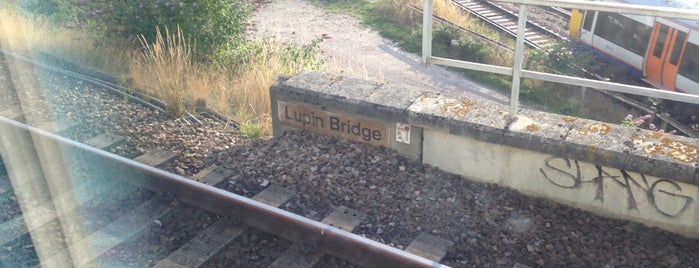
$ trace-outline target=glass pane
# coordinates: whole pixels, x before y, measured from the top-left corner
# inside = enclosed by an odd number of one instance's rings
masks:
[[[683,76],[696,82],[699,82],[699,57],[693,57],[689,55],[699,55],[699,46],[691,43],[687,43],[684,55],[687,55],[682,59],[678,73]]]
[[[684,45],[686,34],[685,32],[679,32],[675,41],[670,59],[670,63],[674,65],[677,65],[679,60],[680,54]]]
[[[638,55],[644,55],[646,51],[648,42],[650,38],[652,31],[651,27],[624,16],[612,13],[600,12],[598,16],[595,29],[595,33],[599,36],[632,52]]]
[[[654,56],[660,58],[664,49],[664,45],[666,40],[668,31],[669,31],[669,27],[665,25],[662,25],[660,31],[659,35],[656,41],[655,47],[653,53]]]
[[[591,12],[585,11],[585,16],[583,24],[583,29],[588,30],[586,31],[591,31],[592,26],[595,12]]]

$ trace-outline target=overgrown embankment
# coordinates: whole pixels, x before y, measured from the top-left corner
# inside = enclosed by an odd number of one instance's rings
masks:
[[[270,130],[269,87],[279,74],[293,75],[302,69],[319,69],[324,63],[318,47],[321,37],[304,46],[292,43],[284,44],[271,40],[250,38],[248,32],[250,16],[258,4],[244,0],[135,0],[119,1],[97,0],[65,0],[13,1],[0,2],[0,43],[3,48],[28,55],[46,53],[104,71],[122,79],[125,85],[136,88],[166,102],[173,116],[182,116],[204,106],[226,115],[240,124],[243,131],[252,136],[268,135]]]

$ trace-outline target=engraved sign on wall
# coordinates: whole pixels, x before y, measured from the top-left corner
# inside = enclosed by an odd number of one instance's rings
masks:
[[[328,135],[341,137],[349,140],[369,143],[373,145],[388,146],[390,137],[388,134],[388,124],[381,122],[352,116],[334,113],[303,105],[294,104],[282,101],[278,101],[278,115],[279,121],[295,127]]]

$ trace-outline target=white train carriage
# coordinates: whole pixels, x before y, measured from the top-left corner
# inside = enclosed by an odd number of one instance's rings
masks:
[[[611,58],[628,66],[636,74],[643,77],[649,82],[662,89],[677,91],[693,94],[699,94],[699,22],[646,16],[589,11],[583,13],[575,11],[570,23],[571,33],[577,33],[581,41],[603,53]],[[699,9],[694,2],[673,1],[671,6],[669,1],[661,0],[628,0],[624,3],[643,5]]]

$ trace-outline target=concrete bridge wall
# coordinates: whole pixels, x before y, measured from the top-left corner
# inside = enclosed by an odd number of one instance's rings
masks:
[[[508,107],[497,103],[465,98],[452,98],[421,89],[380,84],[315,72],[305,72],[290,78],[281,78],[271,89],[274,133],[277,135],[288,129],[304,129],[395,149],[402,155],[465,177],[472,180],[503,185],[532,196],[542,197],[604,215],[636,221],[692,237],[699,237],[699,216],[697,202],[699,195],[699,140],[692,139],[600,122],[528,110],[523,110],[515,121],[508,120]]]

